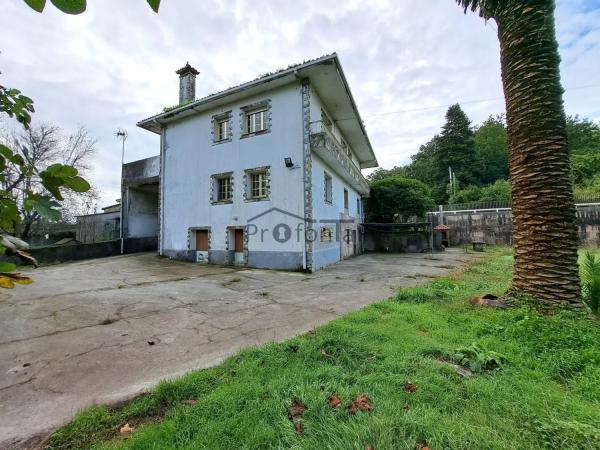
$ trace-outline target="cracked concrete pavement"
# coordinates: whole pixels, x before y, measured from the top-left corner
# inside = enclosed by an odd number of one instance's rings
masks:
[[[344,261],[314,274],[209,266],[167,260],[148,253],[107,258],[46,267],[33,272],[34,284],[0,291],[0,448],[27,448],[28,439],[45,435],[66,422],[78,411],[94,404],[110,404],[131,398],[164,379],[177,377],[188,371],[213,366],[240,349],[275,340],[282,340],[308,331],[341,315],[392,295],[397,288],[426,282],[429,278],[441,275],[467,261],[469,256],[461,252],[447,251],[432,258],[424,254],[390,255],[370,254]]]

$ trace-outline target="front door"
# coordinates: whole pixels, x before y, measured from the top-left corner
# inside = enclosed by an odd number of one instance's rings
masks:
[[[235,236],[234,251],[237,253],[241,253],[244,251],[243,238],[243,229],[235,229]]]

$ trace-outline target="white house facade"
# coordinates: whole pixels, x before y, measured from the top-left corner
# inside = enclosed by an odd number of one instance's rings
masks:
[[[196,70],[187,65],[177,72],[180,76],[180,106],[142,121],[138,126],[161,135],[158,248],[161,255],[200,262],[278,269],[313,271],[362,251],[359,226],[363,218],[362,199],[369,195],[369,187],[360,170],[378,165],[337,56],[333,54],[258,79],[198,100],[194,99]]]

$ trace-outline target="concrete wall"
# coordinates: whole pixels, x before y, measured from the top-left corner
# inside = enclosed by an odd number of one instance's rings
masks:
[[[444,212],[444,223],[450,227],[448,234],[450,246],[468,244],[474,241],[481,241],[491,245],[512,245],[512,213],[510,209],[494,211],[465,211],[454,214],[449,212]],[[577,205],[577,222],[581,245],[599,247],[600,243],[600,205]],[[434,225],[439,223],[439,213],[434,213]]]
[[[163,211],[162,246],[164,255],[189,258],[194,247],[194,228],[210,227],[210,257],[213,262],[228,262],[232,245],[230,227],[241,227],[246,229],[245,245],[248,264],[260,267],[302,268],[304,247],[304,234],[299,241],[293,228],[304,218],[303,168],[289,169],[284,166],[284,157],[291,157],[295,164],[302,165],[302,108],[301,85],[297,82],[259,96],[255,96],[186,119],[166,127],[163,142],[164,159],[163,176]],[[270,132],[241,139],[241,107],[266,100],[270,101]],[[268,167],[270,192],[267,201],[249,201],[244,198],[245,169]],[[228,204],[211,204],[212,175],[233,171],[233,201]],[[232,138],[229,142],[214,144],[212,137],[212,116],[231,111]],[[279,223],[289,223],[291,237],[285,242],[275,241],[273,232]]]
[[[76,240],[83,243],[89,243],[106,241],[119,238],[120,232],[120,212],[101,213],[82,216],[77,217],[76,222]]]
[[[154,237],[158,236],[159,221],[158,212],[158,185],[154,190],[135,188],[128,188],[126,192],[126,198],[127,212],[124,218],[124,236],[128,238],[149,237]]]

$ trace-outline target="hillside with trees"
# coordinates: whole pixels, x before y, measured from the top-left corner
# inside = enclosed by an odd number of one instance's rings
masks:
[[[502,202],[511,200],[511,192],[506,123],[504,115],[492,115],[482,123],[473,125],[459,104],[449,107],[446,116],[446,120],[439,133],[420,147],[417,153],[411,156],[411,162],[404,166],[397,166],[388,170],[380,168],[368,176],[372,186],[378,186],[381,181],[390,178],[414,179],[423,183],[428,189],[428,196],[419,200],[419,204],[432,199],[435,204],[453,204],[479,202]],[[567,131],[575,196],[579,198],[596,197],[600,196],[600,123],[576,115],[567,117]],[[373,190],[374,202],[381,206],[381,200],[376,198],[378,191]],[[449,168],[454,173],[454,180],[451,186]]]

